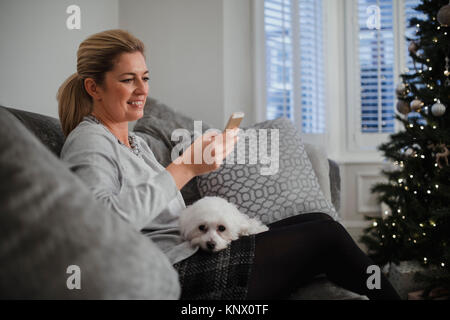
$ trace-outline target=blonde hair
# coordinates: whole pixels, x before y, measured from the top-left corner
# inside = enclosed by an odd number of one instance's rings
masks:
[[[57,91],[58,111],[63,133],[67,137],[72,130],[82,121],[83,117],[91,113],[93,105],[92,98],[85,89],[83,81],[87,78],[92,78],[99,87],[103,85],[106,72],[111,71],[114,67],[115,61],[121,53],[127,53],[140,52],[144,55],[144,43],[125,30],[115,29],[97,33],[84,40],[79,46],[77,53],[77,72],[67,78]]]

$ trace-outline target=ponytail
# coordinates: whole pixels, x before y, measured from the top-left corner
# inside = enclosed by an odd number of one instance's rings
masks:
[[[77,73],[74,73],[61,85],[57,93],[58,108],[59,116],[63,133],[67,137],[72,130],[80,123],[85,116],[91,113],[92,109],[92,99],[86,91],[84,87],[84,80],[79,77]]]

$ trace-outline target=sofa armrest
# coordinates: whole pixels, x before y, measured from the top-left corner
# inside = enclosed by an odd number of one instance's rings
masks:
[[[329,167],[330,186],[332,202],[337,212],[339,212],[340,208],[340,199],[341,187],[340,172],[339,165],[334,161],[330,159],[328,159]]]

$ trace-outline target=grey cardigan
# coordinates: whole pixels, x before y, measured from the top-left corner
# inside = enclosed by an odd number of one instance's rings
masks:
[[[142,138],[134,135],[141,151],[141,155],[137,156],[131,149],[120,142],[107,128],[90,117],[85,117],[81,123],[70,133],[65,142],[61,152],[61,159],[68,165],[71,170],[81,178],[97,199],[104,203],[107,207],[127,221],[134,227],[149,237],[168,257],[173,265],[197,252],[198,247],[192,248],[188,242],[181,240],[178,223],[180,211],[186,207],[182,196],[178,189],[172,176],[164,167],[159,164],[150,148]]]

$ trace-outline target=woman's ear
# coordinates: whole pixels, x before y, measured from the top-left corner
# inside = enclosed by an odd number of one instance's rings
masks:
[[[100,86],[97,85],[94,79],[90,78],[86,78],[84,81],[84,86],[87,92],[93,99],[94,100],[101,101],[102,97],[101,93],[101,89]]]

